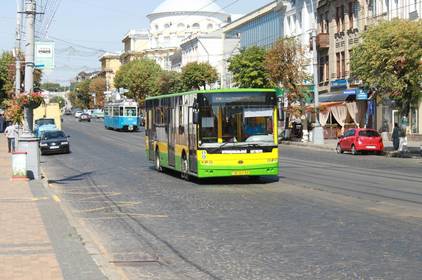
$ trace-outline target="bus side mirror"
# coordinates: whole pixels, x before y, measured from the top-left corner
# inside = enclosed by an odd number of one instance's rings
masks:
[[[193,114],[193,124],[199,124],[200,122],[200,116],[198,111],[194,111]]]

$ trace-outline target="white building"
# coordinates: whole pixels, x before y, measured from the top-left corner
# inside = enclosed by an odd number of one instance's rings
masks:
[[[220,28],[230,22],[230,15],[225,12],[213,0],[166,0],[161,4],[151,13],[147,16],[150,21],[149,32],[149,49],[145,50],[146,56],[154,59],[163,69],[168,70],[172,69],[170,56],[174,55],[182,42],[187,36],[202,35],[212,32]]]
[[[226,39],[223,45],[222,35],[222,31],[218,30],[207,34],[203,34],[188,38],[181,43],[181,67],[193,62],[207,62],[216,69],[220,77],[224,72],[224,62],[225,56],[232,54],[239,48],[239,39],[237,38]]]

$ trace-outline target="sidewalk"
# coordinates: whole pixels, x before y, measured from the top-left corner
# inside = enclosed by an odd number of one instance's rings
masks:
[[[0,244],[0,279],[63,279],[59,264],[56,258],[53,247],[50,241],[37,206],[37,200],[48,199],[44,197],[34,197],[29,187],[29,183],[25,181],[11,181],[11,154],[7,154],[7,145],[5,137],[1,134],[0,139]]]
[[[11,181],[11,154],[7,154],[7,144],[4,135],[0,135],[0,279],[14,280],[19,279],[44,280],[55,279],[101,279],[105,278],[84,247],[78,235],[68,221],[59,205],[46,190],[41,181]]]
[[[422,142],[412,141],[408,141],[408,149],[409,153],[405,154],[399,152],[394,150],[392,141],[383,142],[385,147],[384,150],[385,156],[390,157],[422,157]],[[314,149],[323,150],[336,151],[336,148],[338,141],[337,139],[325,139],[323,145],[316,145],[311,142],[289,141],[281,141],[281,145],[291,145],[304,147]]]

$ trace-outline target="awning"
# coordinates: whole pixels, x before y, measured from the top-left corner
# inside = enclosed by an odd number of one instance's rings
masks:
[[[319,101],[320,103],[337,102],[351,102],[356,100],[356,94],[349,94],[340,93],[336,94],[323,94],[319,96]]]

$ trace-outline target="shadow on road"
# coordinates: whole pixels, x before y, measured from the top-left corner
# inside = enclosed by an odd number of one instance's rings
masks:
[[[48,183],[59,184],[63,185],[66,184],[77,181],[81,181],[84,180],[92,174],[93,174],[92,170],[91,172],[86,172],[79,174],[66,177],[62,179],[54,180],[48,180]]]

